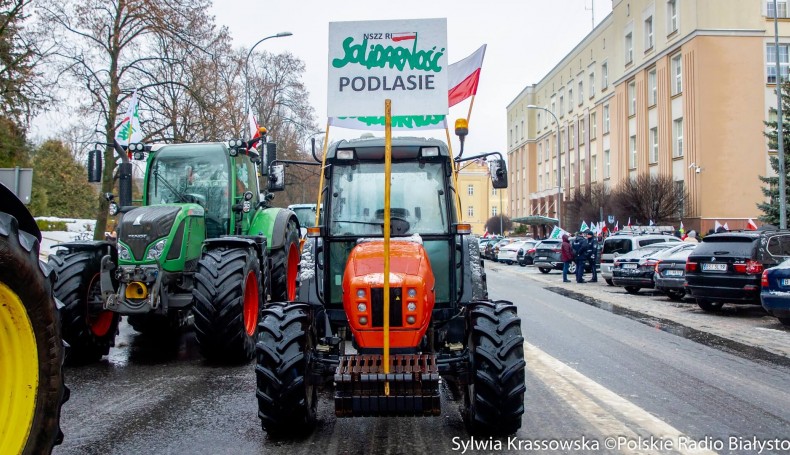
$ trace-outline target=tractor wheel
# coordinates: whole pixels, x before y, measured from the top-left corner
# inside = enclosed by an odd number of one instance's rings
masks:
[[[475,434],[501,436],[515,433],[521,427],[521,417],[524,412],[525,366],[523,347],[524,340],[521,334],[521,320],[514,305],[509,302],[482,301],[474,303],[470,312],[468,349],[470,354],[470,370],[473,377],[464,392],[464,418],[470,433]]]
[[[246,362],[253,358],[260,311],[265,301],[262,288],[263,280],[260,266],[255,250],[244,248],[221,248],[207,251],[201,258],[198,263],[193,292],[193,309],[195,333],[201,354],[206,358],[213,361],[234,362]]]
[[[285,229],[283,246],[279,248],[271,250],[271,272],[270,289],[271,301],[275,302],[292,301],[296,299],[296,292],[300,261],[299,242],[299,232],[296,222],[292,219],[288,221]]]
[[[261,420],[262,427],[269,435],[275,437],[307,432],[312,428],[316,419],[317,387],[309,381],[312,370],[311,355],[315,341],[311,315],[307,305],[294,304],[272,303],[264,310],[259,329],[259,335],[256,347],[256,393],[258,404],[258,415]]]
[[[63,338],[70,346],[67,362],[77,364],[96,362],[109,353],[110,346],[114,346],[120,320],[119,314],[103,309],[100,280],[100,258],[95,251],[79,251],[70,253],[61,252],[49,256],[49,266],[56,272],[58,277],[54,287],[54,294],[65,306],[60,310]]]
[[[61,406],[68,398],[68,389],[64,387],[62,367],[64,356],[64,347],[61,339],[59,317],[52,293],[52,270],[39,262],[39,242],[32,234],[19,230],[17,219],[6,213],[0,213],[0,372],[0,454],[49,454],[53,446],[62,440],[59,424]]]

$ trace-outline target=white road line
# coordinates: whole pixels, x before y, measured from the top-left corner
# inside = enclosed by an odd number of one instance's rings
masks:
[[[607,438],[623,437],[629,440],[635,440],[640,436],[651,436],[665,440],[672,440],[674,451],[684,454],[715,454],[716,452],[705,450],[695,450],[681,447],[680,439],[691,440],[677,429],[568,366],[528,342],[524,342],[524,353],[528,368],[533,373],[571,407],[578,412],[580,416],[589,422]],[[621,448],[622,453],[659,453],[651,450],[629,450]]]

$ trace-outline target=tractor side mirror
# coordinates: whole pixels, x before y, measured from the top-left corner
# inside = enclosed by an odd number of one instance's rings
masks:
[[[264,142],[262,145],[262,150],[260,168],[260,172],[262,176],[268,176],[270,172],[270,166],[277,158],[277,144],[273,142]]]
[[[267,188],[269,192],[273,192],[282,191],[285,189],[285,165],[282,164],[270,166],[270,172],[268,176],[268,186]]]
[[[490,162],[490,171],[492,182],[492,187],[496,189],[503,189],[508,187],[506,163],[504,159],[497,159]]]
[[[102,178],[102,154],[101,150],[91,150],[88,155],[88,182],[92,183],[96,183],[101,182]]]

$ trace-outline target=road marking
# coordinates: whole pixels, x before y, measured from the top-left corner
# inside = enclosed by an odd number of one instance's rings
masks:
[[[629,440],[635,440],[641,436],[645,437],[645,432],[654,437],[673,441],[674,451],[684,454],[715,454],[716,452],[705,450],[685,450],[680,447],[680,439],[692,440],[677,429],[570,367],[528,342],[524,342],[525,359],[530,370],[534,374],[580,415],[602,433],[605,438],[614,438],[623,437]],[[620,450],[624,453],[657,453],[652,450]]]

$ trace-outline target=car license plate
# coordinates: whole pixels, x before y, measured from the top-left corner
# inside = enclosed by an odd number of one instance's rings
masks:
[[[637,268],[637,264],[635,263],[626,263],[622,264],[622,266],[623,269],[635,269]]]
[[[781,286],[788,287],[790,287],[790,279],[781,279]]]
[[[543,256],[542,257],[538,257],[537,260],[545,260],[548,258]]]
[[[727,269],[727,264],[723,263],[703,263],[702,266],[702,270],[705,271],[726,271]]]
[[[664,274],[664,275],[670,277],[668,276],[677,277],[684,276],[684,271],[682,270],[666,270]]]

